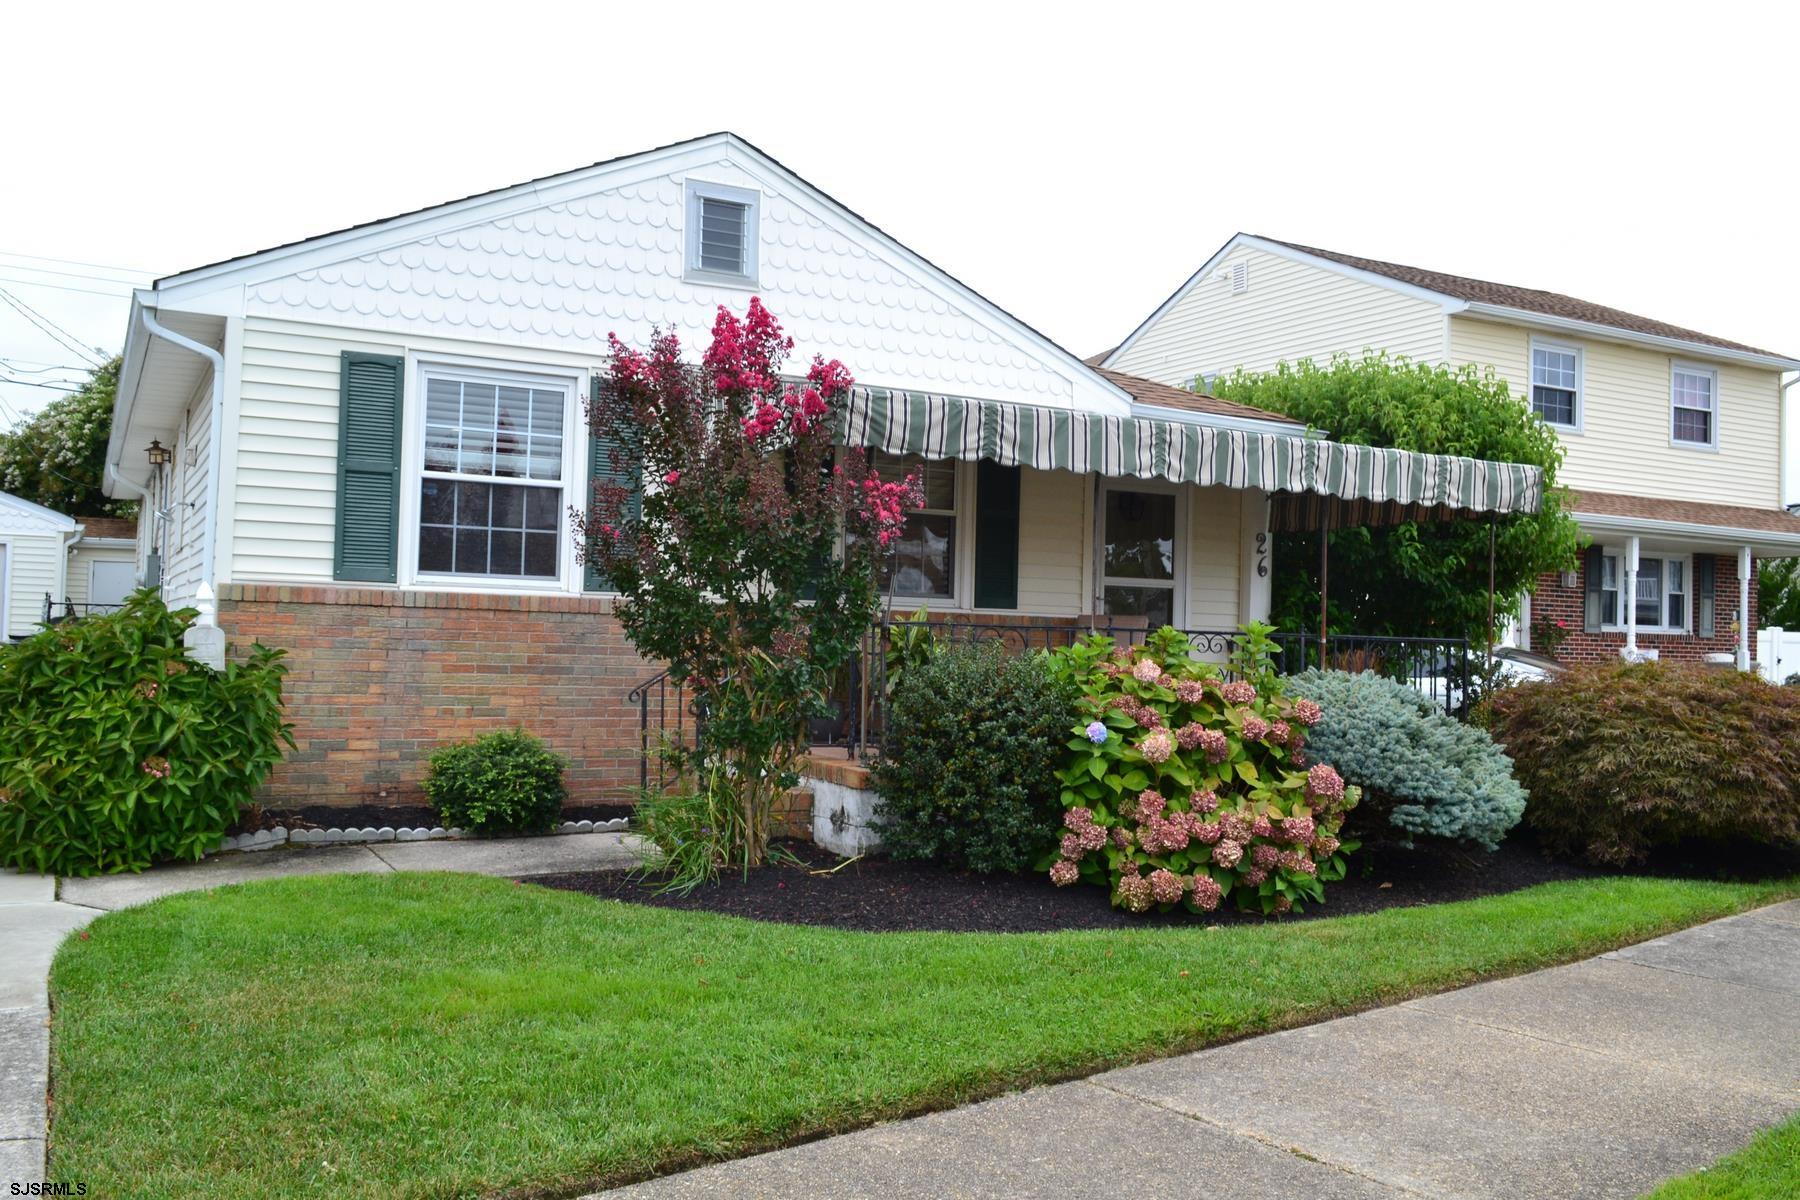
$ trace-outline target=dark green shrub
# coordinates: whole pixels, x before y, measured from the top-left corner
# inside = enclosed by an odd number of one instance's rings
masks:
[[[432,754],[423,787],[443,826],[461,828],[483,835],[541,832],[558,823],[567,791],[563,777],[568,761],[522,729],[495,732],[441,749]]]
[[[897,859],[926,859],[983,872],[1024,870],[1055,843],[1061,814],[1058,775],[1068,731],[1075,719],[1075,692],[1052,677],[1042,655],[1009,656],[995,643],[957,645],[909,666],[895,687],[887,712],[888,745],[871,778],[881,798],[876,819],[887,850]]]
[[[1286,681],[1288,696],[1316,701],[1324,715],[1308,734],[1307,753],[1334,766],[1345,779],[1364,788],[1363,803],[1406,833],[1464,840],[1493,850],[1520,819],[1526,807],[1526,793],[1515,780],[1512,761],[1484,730],[1460,723],[1413,687],[1373,673],[1309,670]]]
[[[1599,864],[1621,864],[1643,860],[1654,847],[1690,839],[1767,843],[1800,841],[1800,695],[1747,673],[1688,666],[1642,663],[1577,667],[1552,681],[1523,684],[1496,693],[1488,703],[1494,735],[1507,749],[1531,797],[1525,820],[1553,850],[1580,854]]]
[[[248,660],[217,671],[185,657],[182,634],[197,615],[190,608],[171,612],[152,591],[133,595],[119,612],[47,629],[0,653],[0,862],[26,871],[78,875],[141,869],[162,860],[197,859],[217,846],[292,738],[281,718],[282,651],[255,645]]]

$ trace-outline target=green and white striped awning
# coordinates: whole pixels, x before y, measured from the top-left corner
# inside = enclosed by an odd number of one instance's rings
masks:
[[[1272,518],[1277,529],[1439,520],[1460,516],[1538,511],[1543,501],[1542,472],[1533,466],[1347,444],[1316,437],[1140,417],[1122,417],[886,389],[856,387],[841,422],[839,443],[934,459],[985,459],[1008,465],[1264,491],[1276,495]]]

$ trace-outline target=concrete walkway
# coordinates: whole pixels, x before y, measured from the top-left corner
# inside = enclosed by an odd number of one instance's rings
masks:
[[[47,978],[52,959],[64,938],[106,911],[128,907],[174,893],[294,875],[439,870],[517,877],[635,866],[639,858],[637,838],[617,832],[494,840],[448,840],[282,849],[221,855],[196,863],[158,867],[139,874],[63,880],[59,899],[54,878],[0,871],[0,1196],[9,1185],[42,1181],[44,1174],[49,1035]]]
[[[1800,1106],[1800,900],[1709,924],[1574,964],[1025,1093],[665,1178],[607,1194],[637,1200],[695,1197],[1066,1197],[1095,1195],[1232,1196],[1234,1200],[1429,1197],[1557,1198],[1638,1196],[1662,1179],[1708,1165]]]

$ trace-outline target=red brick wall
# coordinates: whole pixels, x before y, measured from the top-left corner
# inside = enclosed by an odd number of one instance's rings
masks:
[[[1623,632],[1584,633],[1585,555],[1582,567],[1576,571],[1574,588],[1563,588],[1559,574],[1541,575],[1531,601],[1533,647],[1539,646],[1537,628],[1547,620],[1562,619],[1571,632],[1555,656],[1566,663],[1616,660],[1626,640]],[[1738,605],[1737,555],[1716,555],[1714,636],[1638,633],[1639,648],[1656,650],[1664,661],[1699,661],[1708,653],[1735,653],[1739,639],[1731,624]],[[1753,560],[1750,599],[1749,629],[1756,629],[1757,593]],[[1690,629],[1697,629],[1697,602],[1694,614],[1690,614]]]
[[[520,724],[572,761],[567,777],[571,803],[625,802],[638,782],[638,712],[625,693],[658,670],[637,656],[602,598],[495,596],[313,586],[229,585],[221,589],[219,620],[238,655],[255,641],[289,650],[284,698],[297,745],[271,775],[258,797],[267,806],[425,803],[420,787],[428,755],[442,743]]]

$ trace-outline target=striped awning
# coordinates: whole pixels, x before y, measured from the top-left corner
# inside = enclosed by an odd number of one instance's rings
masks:
[[[856,387],[842,419],[839,443],[934,459],[990,460],[1007,465],[1265,491],[1276,495],[1272,519],[1277,529],[1440,520],[1467,515],[1539,511],[1543,500],[1542,472],[1533,466],[1347,444],[1320,438],[1140,417],[1120,417],[931,394]],[[1321,505],[1309,496],[1351,503]]]

